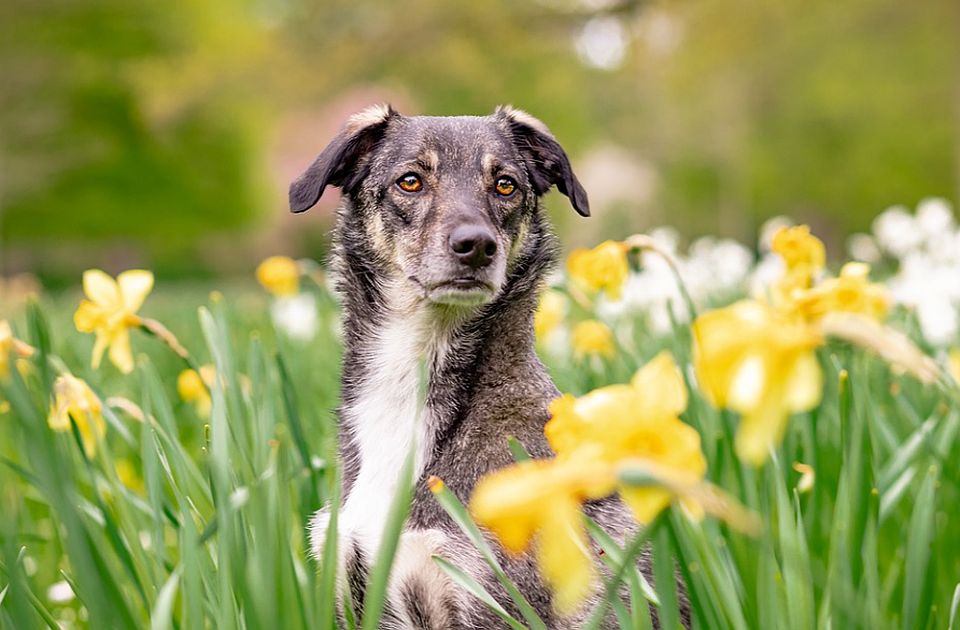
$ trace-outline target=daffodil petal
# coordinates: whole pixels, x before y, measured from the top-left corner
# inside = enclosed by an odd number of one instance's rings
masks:
[[[48,415],[48,426],[55,431],[65,431],[69,429],[70,425],[65,404],[58,396]]]
[[[101,435],[97,425],[97,418],[91,418],[92,414],[88,412],[84,412],[75,418],[85,452],[88,457],[93,457],[96,453],[97,444]]]
[[[758,467],[766,459],[769,447],[779,442],[786,427],[789,416],[782,404],[782,392],[776,390],[765,392],[763,401],[756,409],[743,415],[735,440],[735,451],[740,459]]]
[[[766,367],[761,356],[757,355],[749,355],[739,364],[734,373],[730,386],[730,390],[728,394],[728,403],[731,408],[742,412],[752,409],[757,406],[767,387],[768,378],[766,372]]]
[[[638,391],[644,411],[642,415],[667,416],[676,416],[681,414],[686,408],[688,402],[686,384],[672,354],[668,351],[662,351],[636,372],[630,384]]]
[[[130,343],[129,332],[125,329],[118,331],[111,342],[108,355],[111,361],[122,373],[127,374],[133,371],[134,363]]]
[[[657,487],[630,487],[624,486],[620,492],[622,500],[629,508],[638,522],[645,525],[650,523],[671,502],[672,494],[668,490]]]
[[[142,270],[129,270],[121,273],[117,278],[117,282],[122,300],[125,308],[132,313],[138,311],[147,296],[153,288],[154,281],[154,277],[151,272]]]
[[[103,319],[101,309],[95,304],[88,300],[82,300],[74,315],[74,324],[78,331],[86,333],[94,332],[98,326],[102,325]]]
[[[517,554],[526,550],[537,527],[537,517],[541,501],[536,482],[544,463],[532,461],[503,468],[485,477],[477,484],[470,501],[470,511],[478,523],[494,532],[504,547],[512,553]]]
[[[97,333],[92,355],[91,365],[93,369],[98,369],[100,365],[104,353],[110,344],[110,337],[104,332],[97,331]]]
[[[115,280],[103,271],[96,269],[84,271],[82,283],[84,292],[91,301],[99,306],[108,307],[114,309],[120,304],[119,288]]]
[[[809,410],[819,404],[822,394],[822,372],[814,354],[811,352],[801,355],[795,363],[786,383],[784,403],[790,411],[795,413]]]
[[[552,502],[546,509],[538,539],[537,551],[539,564],[544,577],[554,590],[554,607],[562,613],[572,612],[591,592],[594,587],[595,569],[582,523],[582,516],[577,502],[569,499],[559,499]]]

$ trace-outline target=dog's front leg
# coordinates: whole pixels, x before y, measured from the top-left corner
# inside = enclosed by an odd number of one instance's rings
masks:
[[[438,529],[404,530],[398,543],[388,584],[387,598],[381,627],[423,630],[444,630],[479,627],[468,623],[476,604],[471,596],[455,585],[432,559],[436,555],[458,560],[465,557],[462,549],[454,549],[454,541]],[[362,537],[344,529],[339,529],[337,538],[337,559],[338,607],[342,613],[342,595],[348,594],[354,611],[361,617],[368,578],[374,560],[362,545]],[[330,517],[328,508],[316,512],[310,524],[311,553],[319,563],[323,557]]]

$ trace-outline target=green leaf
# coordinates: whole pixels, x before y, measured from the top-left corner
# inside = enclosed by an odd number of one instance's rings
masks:
[[[957,625],[958,613],[960,610],[960,582],[955,587],[951,603],[949,619],[948,630],[957,630],[959,626]]]
[[[667,526],[665,522],[653,535],[653,562],[655,586],[661,604],[658,609],[661,628],[668,630],[680,629],[678,601],[676,587],[676,578],[674,570],[674,556],[669,533],[666,529]]]
[[[930,611],[930,604],[932,596],[932,584],[935,573],[931,568],[932,558],[932,546],[935,533],[936,488],[939,472],[936,466],[931,465],[922,483],[910,521],[906,543],[906,561],[904,581],[903,617],[902,626],[903,630],[926,629]]]
[[[507,438],[508,446],[511,452],[511,454],[515,462],[521,462],[528,461],[532,458],[525,447],[518,439],[513,436],[508,436]]]
[[[178,567],[169,577],[162,587],[159,592],[151,614],[151,630],[166,630],[174,627],[173,618],[173,611],[175,599],[179,584],[181,571]]]
[[[512,628],[516,630],[524,630],[525,626],[511,616],[507,612],[493,597],[490,593],[471,576],[442,557],[434,555],[432,558],[439,568],[457,584],[473,595],[494,612]]]

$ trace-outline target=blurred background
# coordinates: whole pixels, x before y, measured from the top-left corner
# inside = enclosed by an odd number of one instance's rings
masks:
[[[955,201],[960,194],[960,4],[954,0],[679,0],[671,2],[621,2],[614,0],[486,0],[482,2],[335,0],[167,0],[5,0],[0,12],[0,278],[52,287],[78,283],[82,269],[147,267],[168,280],[247,274],[266,254],[323,257],[337,192],[332,191],[307,215],[292,217],[286,209],[286,186],[313,159],[351,111],[386,100],[406,114],[487,114],[499,103],[512,103],[545,120],[568,150],[591,197],[595,217],[581,223],[555,193],[547,201],[568,247],[669,223],[688,239],[709,233],[751,242],[764,219],[779,214],[810,223],[838,257],[848,234],[865,230],[884,208],[933,196]]]

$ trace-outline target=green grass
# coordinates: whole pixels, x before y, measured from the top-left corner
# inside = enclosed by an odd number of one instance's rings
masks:
[[[212,301],[197,287],[158,288],[143,312],[167,324],[200,363],[214,363],[224,381],[213,389],[213,415],[205,420],[177,397],[176,379],[184,364],[157,340],[134,331],[137,370],[125,377],[109,366],[89,369],[90,337],[75,332],[70,320],[78,295],[57,296],[13,317],[17,335],[39,349],[25,377],[15,371],[0,392],[12,409],[0,417],[0,628],[67,627],[112,628],[333,628],[335,584],[331,557],[319,563],[308,557],[305,527],[310,515],[338,494],[333,445],[340,348],[334,331],[337,313],[328,296],[320,295],[321,325],[315,341],[294,343],[275,332],[266,313],[266,299],[251,287],[231,286]],[[630,567],[629,557],[643,542],[653,546],[659,585],[667,586],[676,567],[686,582],[697,628],[957,628],[960,572],[960,407],[945,392],[893,373],[881,362],[841,344],[820,351],[827,383],[821,407],[793,418],[781,450],[759,470],[743,466],[733,455],[731,437],[737,417],[711,409],[694,387],[684,419],[701,432],[710,478],[760,515],[765,528],[757,538],[739,534],[711,518],[694,525],[675,509],[665,513],[625,551],[596,529],[591,532],[606,549],[605,562],[631,586],[632,603],[610,602],[625,627],[649,628],[651,608],[670,626],[677,619],[676,594],[670,587],[653,592]],[[122,396],[141,408],[147,421],[140,421],[118,408],[107,408],[107,438],[88,460],[73,433],[52,433],[46,421],[54,370],[60,360],[105,398]],[[609,382],[626,382],[636,367],[666,346],[685,364],[689,359],[688,330],[681,326],[673,338],[646,338],[638,321],[632,343],[610,364],[592,365],[563,356],[550,358],[550,368],[561,389],[579,394]],[[467,590],[489,600],[483,589],[449,562],[440,567]],[[810,464],[817,473],[812,490],[800,494],[794,462]],[[132,489],[121,483],[115,464],[128,460],[144,483]],[[461,505],[442,493],[438,498],[467,532],[474,528]],[[49,586],[67,581],[77,596],[63,603],[49,600]],[[511,605],[525,614],[507,622],[513,627],[538,627],[531,610]],[[382,585],[390,559],[384,553],[370,581]],[[400,499],[392,512],[395,538],[407,503]],[[379,609],[383,590],[372,586],[366,611]],[[524,457],[522,445],[512,444],[516,457]],[[377,627],[369,614],[362,627]]]

